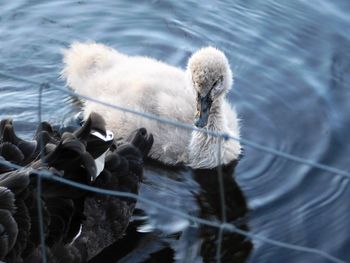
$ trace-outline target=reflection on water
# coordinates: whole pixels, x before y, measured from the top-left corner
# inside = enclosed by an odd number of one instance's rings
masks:
[[[124,238],[105,250],[91,262],[105,262],[108,258],[109,262],[216,262],[217,257],[218,241],[221,245],[220,258],[221,262],[245,262],[253,248],[252,242],[239,234],[225,231],[220,238],[219,228],[202,225],[179,218],[175,218],[170,214],[165,213],[146,204],[139,203],[135,215],[135,221],[130,225]],[[182,206],[182,210],[186,209],[188,214],[212,221],[230,223],[243,230],[249,231],[248,222],[248,210],[246,201],[242,192],[234,178],[234,172],[237,161],[222,167],[222,174],[224,189],[225,214],[223,219],[218,177],[219,169],[207,169],[193,170],[183,167],[167,167],[156,162],[148,161],[145,176],[145,182],[141,188],[141,195],[162,204],[166,203],[168,207],[179,209],[178,206]],[[168,195],[177,194],[183,184],[190,186],[186,188],[187,193],[177,197],[178,200],[168,199]],[[169,201],[162,199],[162,195],[166,197]]]
[[[233,224],[237,227],[248,232],[247,218],[246,218],[248,210],[245,198],[234,178],[234,172],[237,162],[234,162],[222,168],[222,174],[224,190],[224,212],[222,212],[222,204],[220,198],[219,174],[217,169],[207,170],[200,170],[194,171],[194,177],[196,182],[198,182],[201,188],[199,194],[196,195],[200,209],[200,216],[209,220],[219,220],[221,223],[225,221]],[[252,243],[240,234],[224,232],[222,236],[220,259],[223,262],[244,262],[249,255],[252,249]],[[199,229],[202,242],[200,253],[204,262],[214,262],[217,258],[217,251],[218,247],[217,243],[221,241],[218,229],[202,226]]]
[[[2,1],[0,5],[0,70],[39,82],[46,82],[64,85],[58,77],[62,66],[60,50],[73,41],[93,40],[107,44],[127,54],[150,56],[184,68],[190,54],[200,47],[211,44],[217,46],[226,53],[235,76],[235,83],[229,97],[242,119],[242,137],[296,155],[350,171],[348,159],[350,148],[347,143],[350,124],[350,32],[350,0],[290,1],[266,0],[234,1],[168,1],[144,0],[136,2],[104,0],[98,1],[18,0],[14,1]],[[243,192],[249,207],[249,226],[251,232],[277,240],[322,250],[346,261],[350,258],[349,248],[350,212],[350,187],[347,179],[303,165],[297,164],[245,146],[245,155],[236,167],[235,179]],[[175,173],[159,170],[147,173],[141,194],[180,211],[199,216],[202,209],[196,197],[201,191],[201,183],[184,171]],[[37,114],[38,88],[31,84],[0,77],[0,120],[9,116],[14,117],[20,137],[31,138],[38,119]],[[141,207],[147,215],[147,223],[139,230],[147,233],[155,227],[165,236],[182,233],[172,247],[175,258],[182,253],[198,254],[204,242],[198,242],[200,233],[197,226],[179,217],[167,215],[150,207]],[[254,247],[247,262],[271,263],[276,262],[330,262],[326,259],[310,254],[279,248],[254,239]],[[53,89],[44,90],[43,105],[43,119],[60,124],[80,110],[72,98]]]

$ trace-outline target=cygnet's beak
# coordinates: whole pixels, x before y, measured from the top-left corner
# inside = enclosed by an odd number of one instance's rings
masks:
[[[202,128],[206,126],[207,125],[210,112],[211,104],[212,106],[212,101],[209,95],[211,94],[209,93],[204,97],[202,97],[202,96],[198,94],[197,99],[197,112],[195,116],[195,126],[199,128]]]

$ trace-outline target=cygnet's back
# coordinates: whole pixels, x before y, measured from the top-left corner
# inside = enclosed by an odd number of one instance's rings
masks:
[[[136,56],[127,56],[103,45],[94,43],[90,44],[74,43],[64,54],[64,62],[65,66],[62,74],[66,79],[68,85],[78,93],[103,101],[138,111],[144,112],[190,124],[193,123],[196,102],[194,91],[190,85],[186,85],[185,72],[182,70],[151,58]],[[186,130],[113,109],[86,100],[84,112],[86,118],[92,110],[102,115],[106,121],[107,127],[115,132],[117,137],[126,137],[131,131],[143,126],[154,135],[154,144],[149,155],[152,158],[168,164],[176,164],[182,162],[187,162],[187,150],[190,140],[191,132]]]

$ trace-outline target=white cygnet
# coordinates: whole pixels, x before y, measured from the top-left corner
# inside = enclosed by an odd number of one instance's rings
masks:
[[[235,111],[224,97],[231,88],[233,80],[229,63],[224,53],[213,47],[205,47],[195,52],[189,59],[186,71],[159,61],[155,59],[142,56],[128,56],[102,44],[92,43],[73,43],[64,53],[64,68],[61,75],[66,79],[68,85],[77,93],[120,106],[193,125],[207,130],[227,133],[229,135],[239,139],[239,122]],[[219,164],[218,154],[219,138],[196,131],[191,131],[113,109],[90,101],[85,101],[84,113],[86,117],[93,111],[102,115],[107,124],[107,128],[113,131],[116,137],[124,137],[137,128],[143,127],[154,136],[154,143],[149,155],[150,158],[172,165],[183,163],[193,168],[213,168]],[[237,159],[241,152],[241,146],[238,140],[221,140],[221,149],[220,164],[226,164]]]

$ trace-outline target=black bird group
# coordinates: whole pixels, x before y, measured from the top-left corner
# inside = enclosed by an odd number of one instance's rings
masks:
[[[127,138],[112,138],[106,128],[103,118],[93,112],[82,126],[54,128],[47,122],[40,123],[32,141],[23,140],[16,135],[12,120],[8,119],[0,121],[0,262],[12,263],[23,262],[36,263],[43,262],[38,212],[38,206],[41,206],[45,245],[44,249],[47,262],[71,262],[75,263],[92,262],[112,262],[123,261],[134,250],[139,251],[143,245],[152,241],[157,244],[143,262],[174,262],[176,251],[172,244],[180,237],[181,233],[171,237],[157,237],[155,233],[137,233],[138,223],[129,222],[134,212],[136,200],[132,199],[94,193],[59,182],[51,178],[62,178],[82,184],[99,188],[137,194],[143,177],[144,160],[153,145],[153,137],[143,128],[136,130]],[[199,217],[211,220],[223,221],[217,168],[194,170],[184,167],[168,167],[148,160],[145,171],[154,165],[157,169],[186,172],[197,182],[201,190],[195,195],[199,208]],[[237,160],[221,168],[224,190],[226,220],[242,230],[249,231],[246,218],[248,208],[243,194],[233,176]],[[253,248],[251,241],[240,234],[225,232],[222,237],[222,252],[220,256],[221,262],[245,262]],[[199,226],[194,233],[201,239],[199,253],[204,262],[215,262],[217,255],[218,229],[206,226]],[[48,174],[52,177],[40,177],[41,191],[38,196],[38,178],[41,173]]]
[[[143,159],[148,153],[153,143],[153,137],[144,129],[135,130],[128,138],[120,140],[108,138],[104,120],[99,115],[92,113],[81,128],[73,132],[58,132],[47,122],[41,123],[37,129],[33,141],[27,141],[20,138],[15,133],[12,120],[7,119],[0,122],[0,261],[9,262],[42,262],[42,251],[45,251],[48,262],[86,262],[122,236],[127,226],[135,204],[135,200],[128,198],[122,198],[94,193],[51,180],[45,177],[40,179],[42,187],[38,190],[38,176],[43,173],[49,174],[56,178],[62,178],[86,185],[137,194],[143,171]],[[38,212],[38,206],[41,207],[45,246],[42,250],[41,243]],[[101,172],[96,164],[96,160],[103,161]],[[37,194],[41,189],[41,195]]]

